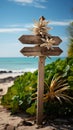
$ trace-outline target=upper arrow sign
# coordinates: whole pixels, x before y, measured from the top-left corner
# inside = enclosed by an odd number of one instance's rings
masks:
[[[20,42],[24,44],[39,44],[39,45],[43,43],[43,41],[42,41],[40,36],[32,35],[22,35],[19,39]],[[63,41],[57,36],[50,36],[50,38],[52,38],[55,42],[54,41],[53,45],[58,45]]]

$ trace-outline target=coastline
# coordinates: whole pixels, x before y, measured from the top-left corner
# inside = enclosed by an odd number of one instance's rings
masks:
[[[17,73],[13,72],[11,73],[7,72],[9,73],[4,73],[0,74],[0,79],[3,79],[9,77],[13,77],[14,78],[23,74],[25,73],[21,72],[15,72]]]
[[[6,72],[3,71],[0,71],[1,72],[0,75],[0,97],[3,95],[7,93],[8,88],[12,86],[14,82],[15,78],[25,73],[18,73],[20,72],[16,73],[4,71]]]

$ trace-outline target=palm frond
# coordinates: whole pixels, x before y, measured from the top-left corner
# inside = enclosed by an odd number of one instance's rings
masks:
[[[54,91],[58,91],[56,90],[64,87],[64,86],[68,86],[68,83],[66,83],[59,86],[58,84],[54,89]]]
[[[65,87],[59,89],[55,91],[55,94],[64,92],[65,91],[69,89],[69,86],[65,86],[67,87],[63,86]]]
[[[66,91],[70,89],[70,86],[68,84],[67,79],[64,79],[61,75],[57,77],[54,76],[52,79],[50,86],[47,88],[49,88],[49,92],[45,94],[44,95],[44,101],[48,101],[51,99],[55,99],[55,98],[61,103],[62,103],[62,99],[68,102],[72,102],[69,100],[73,100],[73,97],[71,97],[68,95],[67,95]],[[48,85],[47,84],[47,86],[48,86]],[[46,99],[47,100],[45,100],[45,99]]]
[[[62,104],[62,101],[59,96],[55,96],[58,101]]]
[[[70,88],[70,86],[68,84],[67,79],[64,78],[63,80],[63,77],[61,75],[57,77],[54,76],[52,79],[50,86],[48,84],[46,81],[44,83],[47,88],[47,92],[45,94],[44,92],[43,98],[43,102],[47,102],[48,101],[57,99],[62,105],[62,101],[65,100],[67,102],[72,103],[71,99],[72,101],[73,99],[73,97],[72,97],[68,95],[67,94],[67,90],[71,89]],[[33,97],[32,100],[36,100],[37,96],[37,93],[35,93],[31,96]]]
[[[62,99],[66,101],[67,102],[72,103],[71,99],[72,101],[73,99],[73,98],[65,94],[59,94],[58,96]]]

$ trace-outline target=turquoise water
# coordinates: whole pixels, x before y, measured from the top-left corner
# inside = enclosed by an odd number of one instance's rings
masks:
[[[38,67],[38,57],[17,57],[11,58],[13,57],[9,57],[7,58],[0,58],[0,70],[4,70],[18,72],[25,71],[23,72],[29,71],[33,71],[37,69]],[[45,63],[46,64],[44,65],[49,64],[54,61],[58,59],[60,57],[52,57],[51,59],[47,58],[46,58]]]

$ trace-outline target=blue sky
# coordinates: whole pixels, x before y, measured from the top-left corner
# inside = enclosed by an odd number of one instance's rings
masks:
[[[32,32],[28,29],[31,28],[33,25],[33,19],[38,20],[40,16],[45,16],[43,17],[47,18],[45,19],[50,21],[49,27],[52,27],[52,30],[48,32],[52,35],[57,36],[58,36],[62,39],[62,43],[59,45],[62,50],[63,48],[63,54],[62,52],[61,56],[67,56],[68,38],[67,32],[67,28],[69,25],[73,20],[73,0],[0,0],[0,57],[16,57],[23,56],[20,52],[20,51],[24,46],[28,46],[21,44],[18,40],[18,38],[22,35],[32,34]]]

